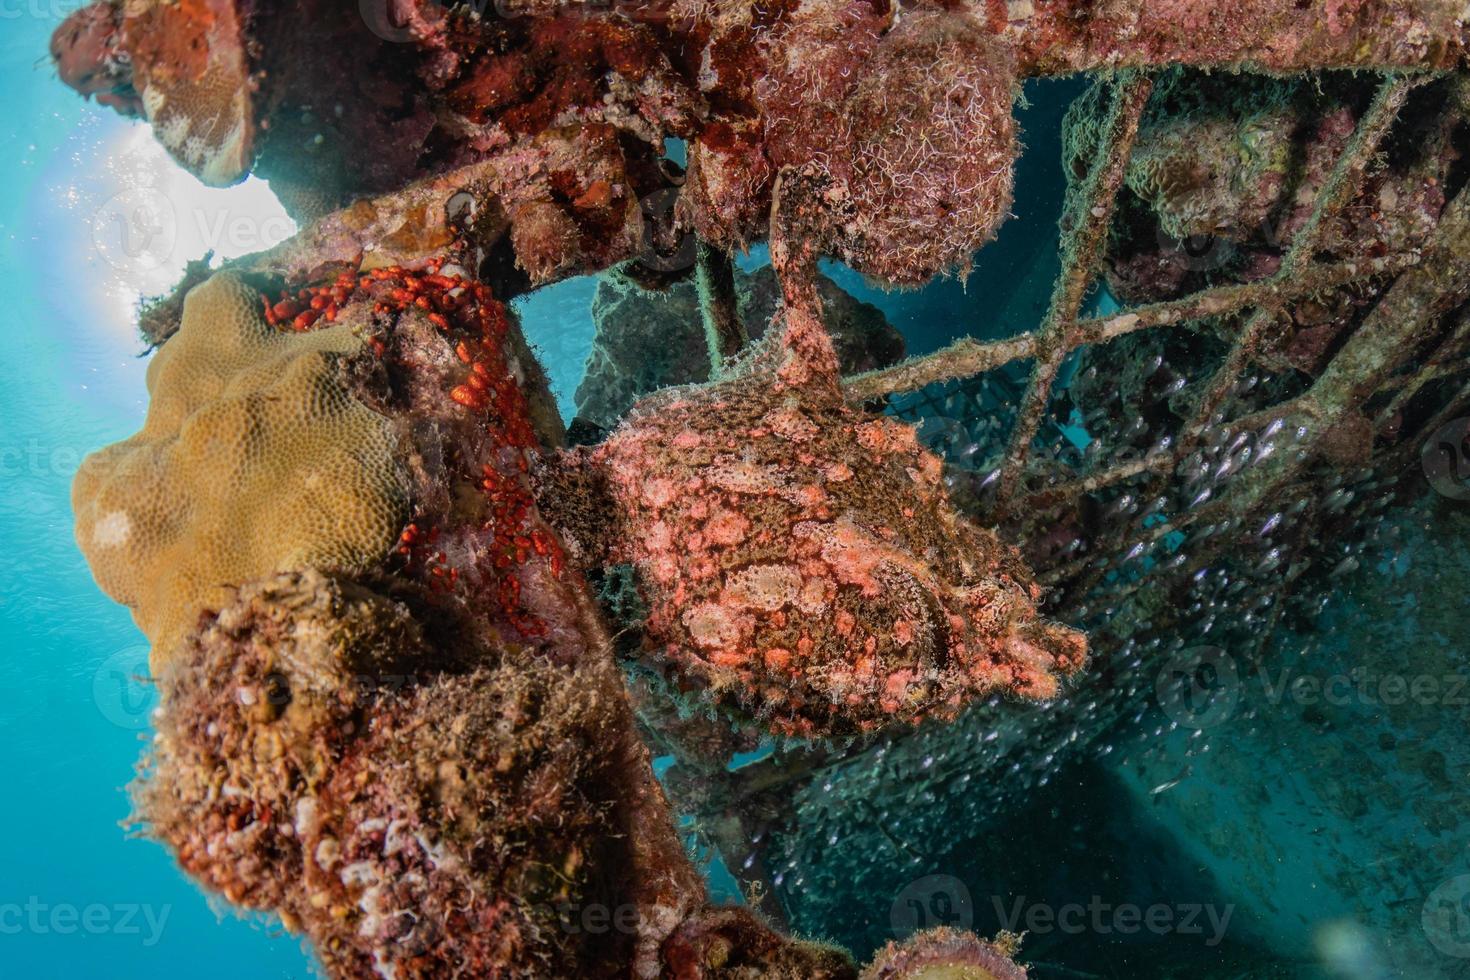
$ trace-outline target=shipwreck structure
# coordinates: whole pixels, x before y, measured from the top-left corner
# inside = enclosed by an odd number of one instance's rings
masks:
[[[103,588],[135,610],[163,696],[158,734],[136,792],[140,819],[203,884],[306,935],[332,976],[858,977],[847,952],[783,934],[822,932],[822,889],[789,885],[792,868],[882,890],[883,866],[821,845],[882,823],[844,800],[901,806],[935,777],[922,760],[942,756],[949,774],[995,773],[995,805],[1026,791],[1052,761],[1139,715],[1159,664],[1179,654],[1201,619],[1219,620],[1210,642],[1254,647],[1311,603],[1340,561],[1331,544],[1413,489],[1402,475],[1459,463],[1470,384],[1470,213],[1463,7],[1438,0],[894,3],[883,1],[436,4],[101,0],[58,29],[51,51],[65,83],[149,124],[179,163],[212,185],[265,175],[304,230],[277,248],[190,275],[142,313],[152,405],[141,433],[88,459],[76,481],[77,536]],[[964,270],[1009,214],[1019,142],[1013,108],[1023,79],[1087,72],[1095,80],[1067,117],[1060,273],[1044,321],[893,364],[842,349],[842,362],[888,365],[843,375],[825,320],[816,262],[831,256],[879,284],[911,286]],[[508,301],[572,275],[616,269],[625,288],[658,291],[695,278],[710,380],[649,395],[572,446]],[[1014,940],[935,930],[881,953],[862,977],[1024,977]],[[739,312],[731,252],[767,243],[781,302],[754,343]],[[753,909],[715,907],[675,828],[678,811],[749,890]],[[564,912],[594,905],[628,917],[610,939],[564,928]],[[937,832],[956,815],[933,798],[912,820]],[[660,784],[648,747],[676,761]],[[671,139],[688,145],[687,168],[668,159]],[[1127,307],[1097,307],[1098,282]]]

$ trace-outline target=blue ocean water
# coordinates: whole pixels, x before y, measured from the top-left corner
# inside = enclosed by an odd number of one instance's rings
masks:
[[[0,533],[10,545],[0,568],[0,742],[4,747],[4,807],[0,809],[0,977],[135,979],[164,976],[287,978],[309,976],[308,960],[294,937],[269,936],[263,926],[216,913],[159,847],[129,838],[119,823],[130,813],[124,788],[142,748],[149,707],[148,689],[135,681],[147,651],[126,610],[101,595],[72,540],[68,484],[83,454],[136,431],[145,409],[144,366],[125,300],[104,288],[115,276],[93,238],[106,224],[94,220],[119,176],[107,166],[107,149],[131,138],[131,127],[108,112],[84,103],[58,83],[45,53],[48,36],[74,4],[37,2],[0,8],[0,90],[6,93],[5,119],[0,129],[0,268],[4,268],[5,382],[0,388]]]

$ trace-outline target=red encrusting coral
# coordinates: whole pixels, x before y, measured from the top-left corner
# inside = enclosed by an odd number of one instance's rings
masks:
[[[329,283],[282,292],[277,300],[262,299],[267,321],[284,329],[305,330],[334,321],[353,304],[369,305],[378,330],[368,341],[380,358],[394,359],[390,351],[399,315],[420,314],[452,348],[458,370],[449,372],[456,380],[443,394],[481,430],[483,463],[461,465],[459,478],[476,486],[485,496],[485,513],[474,529],[409,524],[403,531],[397,551],[405,560],[404,569],[439,591],[454,592],[463,584],[494,582],[494,598],[505,621],[526,637],[544,636],[547,627],[522,603],[522,572],[529,561],[545,562],[554,578],[561,576],[564,557],[559,543],[534,517],[535,504],[527,478],[530,458],[539,445],[528,404],[511,361],[511,314],[486,285],[469,279],[439,259],[416,271],[398,267],[376,268],[364,274],[343,273]],[[441,545],[440,538],[464,541],[467,535],[477,537],[473,549],[455,549],[454,561]]]

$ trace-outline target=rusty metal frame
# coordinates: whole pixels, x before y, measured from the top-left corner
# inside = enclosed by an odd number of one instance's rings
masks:
[[[1339,260],[1317,255],[1323,230],[1360,191],[1363,178],[1411,91],[1442,74],[1386,74],[1275,274],[1258,282],[1209,288],[1181,298],[1084,318],[1079,312],[1102,264],[1112,217],[1153,81],[1147,73],[1133,71],[1116,74],[1101,142],[1067,219],[1060,247],[1063,262],[1046,317],[1038,328],[986,343],[967,337],[933,353],[843,379],[844,392],[855,404],[901,394],[917,395],[916,411],[947,396],[924,390],[1031,361],[1004,449],[979,469],[993,474],[994,497],[977,503],[981,519],[1024,529],[1089,495],[1142,482],[1141,499],[1150,501],[1167,489],[1208,432],[1222,426],[1234,434],[1269,429],[1280,420],[1323,413],[1308,397],[1254,408],[1236,419],[1224,417],[1231,390],[1280,316],[1299,299],[1357,284],[1378,283],[1384,292],[1435,257],[1436,240],[1413,252]],[[1142,330],[1160,328],[1198,330],[1203,319],[1241,317],[1224,359],[1204,381],[1192,411],[1165,448],[1046,486],[1044,465],[1032,457],[1060,368],[1070,353]],[[1231,479],[1210,504],[1149,524],[1149,506],[1107,529],[1086,556],[1037,570],[1064,600],[1058,616],[1074,617],[1085,604],[1117,606],[1135,599],[1154,576],[1140,575],[1099,584],[1121,556],[1144,552],[1167,535],[1194,525],[1233,520],[1240,526],[1266,503],[1277,509],[1314,493],[1298,461],[1248,479]],[[1381,396],[1388,405],[1375,413],[1370,432],[1383,435],[1394,415],[1429,384],[1470,373],[1470,312],[1453,322],[1430,355],[1407,371],[1357,372],[1353,408],[1362,409],[1370,397]],[[772,805],[773,789],[816,777],[863,749],[828,746],[775,755],[725,774],[703,817],[738,817],[746,806]],[[1374,458],[1385,466],[1402,466],[1428,436],[1470,404],[1469,379],[1427,421]],[[1269,585],[1271,603],[1260,643],[1281,618],[1290,586],[1303,571],[1292,568]],[[1219,558],[1232,536],[1220,534],[1194,547],[1181,569],[1190,574]],[[1446,206],[1446,213],[1470,215],[1470,189]],[[718,845],[727,858],[739,858],[739,842],[726,836]],[[1470,93],[1470,78],[1455,79],[1462,110]],[[1294,533],[1299,541],[1311,533],[1305,524]],[[739,879],[749,878],[727,860]],[[764,846],[750,844],[756,857]]]
[[[1096,491],[1145,472],[1166,473],[1190,453],[1260,343],[1264,331],[1293,299],[1374,279],[1391,278],[1419,261],[1417,253],[1329,263],[1314,261],[1313,252],[1325,224],[1347,204],[1409,92],[1433,75],[1390,75],[1385,80],[1324,187],[1311,214],[1276,273],[1263,281],[1208,289],[1165,303],[1146,304],[1098,317],[1077,317],[1083,298],[1094,279],[1140,119],[1152,87],[1149,76],[1134,72],[1116,81],[1104,142],[1087,178],[1079,230],[1063,243],[1063,268],[1042,328],[983,344],[966,338],[934,353],[844,379],[844,389],[853,402],[913,391],[935,382],[956,381],[1026,359],[1036,359],[1000,471],[998,509],[1002,515],[1013,509],[1027,483],[1026,463],[1059,366],[1071,351],[1158,326],[1188,326],[1205,317],[1251,312],[1186,427],[1171,449],[1147,461],[1133,461],[1042,493],[1051,501]]]
[[[1319,261],[1315,254],[1323,229],[1359,191],[1361,180],[1410,92],[1437,74],[1387,75],[1318,196],[1312,213],[1273,275],[1259,282],[1206,289],[1180,299],[1132,307],[1103,316],[1078,318],[1081,305],[1101,261],[1107,232],[1151,86],[1149,75],[1125,72],[1116,79],[1102,144],[1085,183],[1072,233],[1062,241],[1063,270],[1057,280],[1048,315],[1039,329],[984,343],[964,338],[941,350],[890,367],[843,379],[846,393],[854,402],[913,391],[934,383],[963,379],[1032,358],[1027,388],[1002,457],[991,464],[998,469],[995,500],[987,517],[999,522],[1026,511],[1070,501],[1151,473],[1154,479],[1144,497],[1154,498],[1211,427],[1260,425],[1274,417],[1270,407],[1236,420],[1226,420],[1219,409],[1271,326],[1294,300],[1372,280],[1389,280],[1417,264],[1422,256],[1415,252],[1341,261]],[[1088,345],[1098,345],[1136,331],[1160,327],[1194,328],[1201,319],[1248,313],[1225,358],[1209,380],[1192,416],[1165,450],[1045,489],[1028,490],[1037,474],[1028,467],[1032,445],[1045,412],[1059,366],[1070,353]],[[1430,381],[1470,370],[1470,361],[1461,356],[1470,328],[1463,326],[1434,356],[1431,370],[1385,381],[1384,388],[1400,388],[1385,419]],[[1095,550],[1105,553],[1150,542],[1220,509],[1214,506],[1146,530],[1139,521],[1126,523]],[[1090,565],[1095,569],[1079,583],[1083,590],[1096,582],[1098,562],[1086,560],[1045,573],[1052,583],[1068,581]],[[1275,415],[1302,407],[1282,404]]]

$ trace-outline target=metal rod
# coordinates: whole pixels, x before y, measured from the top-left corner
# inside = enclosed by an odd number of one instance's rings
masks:
[[[1018,412],[998,484],[997,505],[1004,511],[1018,492],[1030,448],[1046,408],[1059,366],[1075,345],[1074,335],[1079,310],[1096,271],[1097,263],[1111,223],[1117,194],[1123,182],[1144,109],[1153,87],[1150,75],[1128,73],[1117,84],[1098,157],[1088,176],[1081,196],[1081,213],[1072,217],[1080,223],[1063,240],[1063,273],[1056,282],[1048,313],[1035,341],[1035,363]]]
[[[1211,288],[1177,300],[1164,301],[1077,321],[1075,337],[1078,343],[1100,344],[1136,331],[1163,326],[1188,326],[1197,321],[1228,314],[1273,301],[1285,303],[1316,293],[1379,277],[1396,275],[1419,262],[1417,253],[1309,265],[1290,280],[1274,273],[1270,280]],[[849,401],[862,402],[887,395],[916,390],[931,384],[970,377],[1036,355],[1036,333],[1021,333],[1003,340],[987,342],[964,338],[938,351],[915,357],[890,367],[854,375],[844,381],[844,391]]]
[[[1304,265],[1310,262],[1321,241],[1324,229],[1359,191],[1363,173],[1395,119],[1408,93],[1422,82],[1421,78],[1391,77],[1381,85],[1374,99],[1318,193],[1315,205],[1305,225],[1297,234],[1282,261],[1278,276],[1288,280]],[[1256,351],[1266,332],[1284,314],[1284,303],[1263,303],[1252,315],[1208,385],[1192,416],[1181,432],[1180,449],[1185,450],[1196,445]]]
[[[711,378],[719,378],[723,373],[725,362],[736,355],[749,340],[740,313],[735,284],[733,262],[728,252],[699,239],[696,244],[695,280],[711,366]]]

